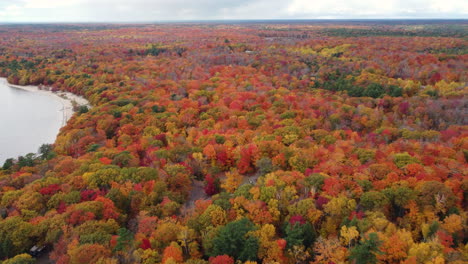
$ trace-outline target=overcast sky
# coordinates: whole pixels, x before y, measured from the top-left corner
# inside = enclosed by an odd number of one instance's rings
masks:
[[[388,18],[468,18],[468,0],[136,0],[135,0],[0,0],[0,22],[144,22],[174,20],[207,20],[230,19],[316,19],[331,18],[335,19]]]

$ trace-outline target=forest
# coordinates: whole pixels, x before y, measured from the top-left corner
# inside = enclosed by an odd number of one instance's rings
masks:
[[[53,91],[68,91],[86,98],[93,107],[78,109],[52,145],[43,145],[38,152],[10,158],[0,169],[0,262],[4,264],[37,263],[32,247],[43,248],[42,256],[56,264],[117,264],[121,263],[164,264],[274,264],[351,263],[460,264],[468,262],[468,99],[468,25],[466,21],[440,23],[388,23],[353,22],[253,23],[223,23],[15,25],[0,25],[0,75],[13,84],[49,86]]]

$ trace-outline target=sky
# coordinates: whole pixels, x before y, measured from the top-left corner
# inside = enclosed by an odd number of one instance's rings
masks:
[[[229,20],[252,19],[367,19],[404,18],[417,19],[421,18],[468,19],[468,0],[462,0],[0,0],[0,22],[104,22],[147,22],[193,20]]]

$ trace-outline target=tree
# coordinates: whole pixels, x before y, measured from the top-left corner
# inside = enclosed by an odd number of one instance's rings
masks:
[[[444,184],[440,182],[434,181],[427,181],[429,182],[424,182],[419,185],[417,189],[419,191],[418,198],[418,203],[423,206],[431,206],[434,211],[444,213],[450,208],[454,206],[457,199],[453,193],[451,189]]]
[[[181,263],[183,260],[182,250],[178,247],[176,243],[174,243],[164,249],[162,263],[172,263],[170,262],[171,260],[174,261],[176,263]]]
[[[416,243],[412,245],[408,252],[408,256],[411,257],[413,256],[416,257],[417,263],[430,263],[429,261],[433,260],[437,258],[442,258],[442,260],[444,256],[443,251],[443,246],[436,240],[432,240],[428,242]],[[438,263],[442,263],[444,262],[440,262]]]
[[[112,161],[112,164],[117,165],[121,167],[128,167],[137,166],[138,164],[138,159],[128,151],[123,151],[115,156]]]
[[[439,222],[435,221],[431,222],[433,223],[427,224],[423,224],[421,228],[423,236],[426,241],[433,237],[435,235],[439,228]]]
[[[177,236],[179,242],[186,256],[191,255],[192,252],[190,251],[191,247],[190,246],[196,239],[196,234],[195,230],[191,229],[190,229],[187,227],[182,227],[179,232]]]
[[[44,144],[40,146],[39,150],[40,158],[44,160],[49,160],[56,156],[56,154],[57,153],[53,152],[53,145],[49,144]]]
[[[75,107],[78,112],[62,129],[54,145],[44,145],[36,156],[32,154],[6,162],[0,173],[0,261],[28,251],[34,245],[53,245],[52,258],[58,263],[91,263],[102,264],[133,263],[149,264],[164,263],[206,264],[210,261],[227,264],[249,258],[259,262],[288,264],[376,262],[362,252],[369,234],[375,232],[382,241],[377,258],[380,263],[461,263],[468,257],[465,208],[468,202],[466,119],[466,30],[455,23],[447,25],[416,27],[377,25],[337,29],[321,27],[311,31],[298,24],[258,26],[225,25],[221,28],[177,25],[146,26],[72,25],[0,27],[0,75],[17,84],[45,84],[55,91],[68,91],[88,98],[94,109]],[[245,216],[252,224],[223,231]],[[251,177],[256,183],[243,184],[241,175]],[[199,182],[206,174],[206,196]],[[315,241],[315,227],[322,237]],[[353,249],[355,259],[347,259]],[[361,36],[386,36],[381,39]]]
[[[388,200],[386,196],[380,192],[374,191],[369,191],[371,192],[367,192],[363,193],[360,199],[360,205],[361,205],[367,210],[382,210],[384,206],[388,204]]]
[[[394,155],[394,161],[395,165],[399,168],[403,168],[405,166],[409,164],[416,163],[419,161],[414,157],[410,155],[406,152],[403,153],[398,153]]]
[[[407,187],[403,186],[401,187],[397,187],[387,188],[383,190],[384,195],[386,196],[390,203],[392,207],[391,210],[392,208],[393,217],[400,217],[404,215],[404,207],[412,200],[416,198],[416,192],[411,189]]]
[[[310,255],[309,253],[304,246],[298,246],[296,245],[289,249],[288,248],[288,253],[291,258],[292,258],[293,262],[293,263],[298,264],[307,263],[307,261],[310,257]]]
[[[2,264],[33,264],[37,261],[28,254],[19,254],[21,255],[17,255],[14,257],[3,261]]]
[[[340,221],[345,217],[349,216],[352,211],[355,211],[356,207],[356,201],[353,199],[349,199],[346,197],[342,195],[340,195],[340,196],[332,198],[328,203],[324,205],[324,211],[332,217]]]
[[[102,245],[96,244],[91,244],[77,245],[72,243],[72,245],[68,251],[68,253],[70,256],[70,264],[78,264],[97,263],[111,256],[111,251],[106,247]]]
[[[314,229],[310,223],[306,222],[307,223],[293,222],[295,223],[287,222],[285,229],[285,239],[289,250],[295,246],[305,246],[306,249],[314,243],[316,237],[316,233]]]
[[[382,253],[378,258],[379,260],[388,262],[389,263],[400,263],[407,258],[407,252],[409,248],[409,243],[413,241],[403,241],[404,237],[401,236],[402,232],[398,232],[385,239],[381,246]]]
[[[250,144],[240,149],[240,156],[237,163],[237,168],[239,172],[239,173],[244,174],[249,173],[254,171],[254,166],[255,158],[258,153],[258,150],[256,145],[254,144]]]
[[[259,243],[259,247],[258,256],[261,259],[266,263],[273,262],[279,262],[284,259],[283,252],[286,246],[286,240],[282,239],[275,240],[276,232],[275,228],[272,224],[267,224],[262,226],[259,230],[255,231],[255,235],[258,239]]]
[[[326,264],[331,263],[345,263],[347,255],[347,249],[341,245],[340,241],[337,238],[333,237],[326,239],[322,237],[319,237],[314,245],[315,259],[314,263]]]
[[[359,245],[358,245],[352,249],[350,255],[349,259],[354,260],[356,264],[373,264],[378,263],[377,254],[381,254],[379,247],[381,243],[376,233],[370,233],[369,238],[359,242]]]
[[[365,89],[363,95],[375,98],[381,97],[385,92],[384,87],[381,85],[376,83],[372,83]]]
[[[14,217],[9,217],[0,221],[0,258],[11,257],[15,255],[30,249],[32,247],[35,234],[33,225],[28,222],[23,221],[21,217],[16,216]]]
[[[25,167],[31,167],[35,165],[36,155],[33,153],[29,153],[24,156],[22,156],[18,157],[18,161],[17,164],[20,168]]]
[[[448,233],[453,234],[459,232],[463,230],[463,220],[461,216],[456,214],[452,214],[445,218],[443,223],[442,226]]]
[[[231,172],[227,172],[226,174],[226,178],[222,184],[221,183],[221,187],[230,193],[233,193],[242,182],[243,178],[238,172],[237,169],[233,169]]]
[[[340,232],[341,238],[344,244],[347,245],[348,249],[350,247],[354,239],[355,239],[359,237],[359,232],[355,226],[352,226],[348,228],[347,226],[343,225]]]
[[[210,264],[234,264],[234,259],[231,257],[227,255],[219,255],[221,256],[211,257],[209,260]]]
[[[219,179],[208,174],[205,176],[205,180],[206,184],[204,188],[204,190],[206,194],[211,196],[212,195],[219,193]]]
[[[250,260],[256,260],[258,248],[258,239],[247,233],[256,229],[255,228],[252,222],[246,218],[243,219],[232,222],[221,228],[217,236],[213,240],[213,248],[210,254],[212,256],[227,255],[232,257],[237,260],[245,261]]]
[[[269,173],[273,171],[273,166],[272,161],[270,158],[266,157],[263,157],[258,160],[257,160],[255,165],[256,165],[257,170],[263,175]]]
[[[123,251],[131,247],[133,240],[133,233],[129,230],[125,228],[120,228],[118,231],[118,236],[117,243],[114,249],[114,251]]]
[[[6,159],[3,165],[2,169],[4,170],[8,170],[13,167],[14,163],[14,159],[12,158],[8,158],[10,159]]]

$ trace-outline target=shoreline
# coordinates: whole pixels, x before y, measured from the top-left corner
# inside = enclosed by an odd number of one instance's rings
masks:
[[[4,82],[7,86],[13,89],[19,89],[30,92],[36,93],[40,93],[48,96],[57,100],[62,104],[62,108],[60,111],[63,115],[61,127],[65,126],[69,120],[70,120],[74,113],[73,106],[75,104],[78,106],[86,106],[91,109],[90,103],[86,99],[82,97],[69,92],[62,92],[64,91],[54,92],[50,91],[48,87],[44,87],[45,89],[38,88],[40,86],[29,85],[25,86],[10,84],[6,78],[0,78],[0,82]]]

